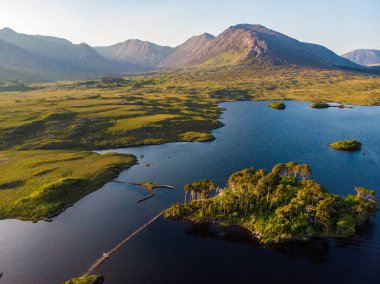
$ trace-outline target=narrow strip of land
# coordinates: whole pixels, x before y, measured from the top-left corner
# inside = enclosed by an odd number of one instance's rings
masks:
[[[129,235],[109,251],[105,253],[93,263],[87,271],[80,277],[85,277],[90,275],[94,269],[95,269],[101,265],[104,261],[125,244],[132,238],[135,236],[155,221],[165,212],[163,211],[159,213],[142,226]]]
[[[147,196],[137,201],[137,203],[143,202],[144,201],[156,195],[154,194],[156,193],[151,193],[153,194],[150,194]]]

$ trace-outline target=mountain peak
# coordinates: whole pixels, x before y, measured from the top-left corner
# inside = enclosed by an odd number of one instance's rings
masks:
[[[259,36],[257,35],[276,37],[281,37],[285,39],[296,40],[281,33],[268,28],[262,25],[258,24],[238,24],[234,26],[232,26],[226,31],[231,30],[243,30],[251,33],[252,34]]]
[[[229,27],[232,28],[240,29],[253,30],[267,30],[269,29],[264,26],[259,24],[252,24],[242,23],[244,24],[239,24]]]
[[[128,39],[123,42],[112,45],[113,46],[120,45],[124,44],[125,45],[131,44],[142,45],[154,47],[173,48],[169,46],[162,46],[152,42],[138,39]]]
[[[16,33],[14,30],[8,27],[4,27],[4,28],[0,30],[0,32],[7,33]]]
[[[195,55],[209,42],[215,39],[216,37],[208,33],[204,33],[200,35],[193,36],[180,45],[175,48],[175,51],[168,56],[160,63],[159,67],[172,68],[182,67],[190,63]]]
[[[202,33],[204,34],[196,35],[195,35],[191,37],[183,43],[176,48],[178,48],[182,46],[184,46],[190,43],[190,42],[199,41],[207,41],[215,39],[215,36],[211,34],[207,33]]]
[[[198,42],[202,35],[193,37],[178,47],[174,53],[164,60],[162,66],[167,67],[180,67],[194,65],[199,65],[211,67],[241,64],[288,65],[296,65],[325,67],[342,66],[357,67],[357,65],[347,60],[340,57],[326,48],[318,45],[304,43],[276,31],[269,29],[262,25],[256,24],[250,24],[242,23],[228,28],[216,37],[199,43]]]
[[[123,42],[121,43],[128,43],[132,42],[137,43],[144,43],[148,41],[144,41],[139,39],[128,39]]]
[[[209,33],[204,33],[200,35],[200,36],[205,38],[211,40],[215,38],[215,36]]]
[[[109,46],[103,47],[95,47],[99,54],[108,59],[119,62],[124,63],[128,63],[145,67],[151,68],[155,67],[165,58],[174,51],[174,48],[166,46],[160,46],[156,44],[152,43],[148,41],[144,41],[137,39],[128,39],[126,41]]]

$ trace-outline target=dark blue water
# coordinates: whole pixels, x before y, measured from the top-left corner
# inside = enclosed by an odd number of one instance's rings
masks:
[[[308,103],[289,101],[285,110],[276,110],[266,107],[267,102],[241,102],[220,104],[229,110],[222,115],[225,126],[214,131],[216,141],[205,143],[174,143],[162,145],[133,148],[118,151],[144,155],[141,164],[149,163],[153,166],[149,168],[135,167],[121,174],[120,180],[137,180],[149,178],[159,182],[165,181],[180,185],[200,178],[213,178],[219,185],[223,185],[230,174],[239,169],[250,167],[271,169],[273,165],[282,162],[293,161],[310,164],[313,170],[313,178],[334,192],[341,194],[354,193],[353,188],[359,185],[375,189],[380,187],[380,107],[356,107],[352,109],[331,108],[327,109],[312,109],[308,107]],[[336,151],[328,147],[329,143],[344,139],[356,139],[362,142],[364,146],[362,151],[350,153]]]
[[[354,193],[354,186],[364,186],[380,192],[380,107],[356,107],[352,109],[329,108],[320,110],[308,108],[308,103],[288,101],[286,110],[274,110],[267,107],[267,102],[243,102],[222,104],[227,110],[221,115],[226,126],[215,130],[216,141],[204,143],[173,143],[162,145],[131,148],[118,150],[145,157],[139,159],[140,164],[122,173],[117,180],[128,182],[149,181],[174,185],[176,189],[157,189],[156,196],[142,203],[135,202],[148,194],[144,189],[126,184],[108,183],[101,189],[84,198],[55,219],[52,223],[40,222],[36,224],[14,220],[0,221],[0,272],[5,273],[1,281],[8,283],[59,283],[72,276],[80,275],[98,257],[161,210],[174,202],[183,200],[182,185],[203,178],[214,179],[220,186],[224,185],[229,175],[237,170],[248,167],[271,169],[274,164],[293,160],[297,162],[311,164],[314,178],[330,191],[340,194]],[[361,233],[358,239],[341,242],[314,241],[308,244],[296,244],[272,248],[260,246],[244,232],[217,227],[201,226],[161,219],[149,227],[112,256],[95,272],[104,274],[108,283],[222,283],[231,282],[246,283],[250,282],[321,283],[380,283],[379,267],[380,259],[380,220],[378,216],[376,222]],[[341,139],[358,139],[365,145],[361,151],[352,153],[334,151],[326,145]]]
[[[356,107],[352,109],[342,109],[334,108],[319,110],[308,108],[308,103],[288,102],[286,110],[280,111],[266,107],[267,102],[242,102],[221,104],[228,109],[222,116],[226,126],[215,131],[216,141],[208,143],[179,143],[131,149],[134,154],[146,156],[141,163],[151,163],[151,168],[136,167],[122,174],[119,180],[147,180],[174,184],[181,188],[185,183],[204,178],[214,179],[220,186],[224,185],[229,175],[239,169],[250,167],[270,169],[275,163],[293,161],[311,164],[313,171],[313,177],[330,191],[340,194],[354,193],[354,186],[363,186],[380,191],[380,108]],[[255,242],[245,233],[231,235],[228,230],[206,226],[195,226],[187,223],[160,220],[119,251],[95,272],[103,274],[110,283],[256,283],[262,282],[271,283],[281,282],[286,283],[380,283],[379,269],[380,253],[380,225],[370,226],[360,235],[360,239],[330,242],[315,240],[307,244],[294,244],[269,248],[265,248]],[[341,139],[357,139],[364,144],[362,151],[351,153],[334,151],[326,145]],[[174,193],[163,192],[160,200],[173,201],[183,198],[183,193],[179,190]]]

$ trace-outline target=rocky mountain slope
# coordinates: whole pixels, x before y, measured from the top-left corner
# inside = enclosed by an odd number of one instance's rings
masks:
[[[176,47],[174,51],[163,60],[160,62],[159,67],[174,68],[179,68],[187,65],[192,63],[193,59],[197,54],[207,43],[216,37],[212,35],[205,32],[204,34],[192,37],[186,41],[182,44]]]
[[[302,42],[260,25],[240,24],[228,28],[216,37],[206,33],[198,36],[194,36],[175,48],[164,46],[160,46],[150,42],[134,39],[106,47],[97,47],[93,48],[86,44],[74,44],[67,40],[55,37],[20,34],[8,28],[0,29],[0,80],[11,78],[19,79],[29,77],[41,80],[70,79],[111,75],[120,75],[130,72],[138,72],[162,68],[166,69],[197,68],[215,68],[234,65],[243,66],[249,68],[256,66],[284,66],[291,65],[324,68],[333,68],[340,67],[352,70],[365,72],[369,70],[345,58],[339,56],[325,47],[315,44]],[[365,65],[377,63],[378,51],[356,52],[352,55],[344,55]]]
[[[201,45],[197,45],[186,58],[187,59],[176,66],[180,67],[191,65],[207,64],[211,65],[216,64],[254,64],[295,65],[319,67],[346,66],[344,67],[357,67],[357,65],[346,59],[342,58],[330,50],[322,46],[308,43],[304,43],[260,25],[239,24],[241,25],[231,26],[215,38],[209,40]],[[176,53],[172,53],[171,58]],[[164,63],[168,60],[163,60]]]
[[[157,67],[161,61],[170,55],[174,50],[174,48],[166,46],[161,46],[147,41],[143,41],[136,39],[131,39],[124,42],[109,46],[105,47],[95,47],[99,54],[108,59],[119,62],[123,63],[132,64],[138,65],[146,67]]]
[[[368,66],[373,66],[380,65],[380,50],[368,49],[359,49],[352,51],[342,55],[345,58],[351,60],[351,61],[361,65]]]

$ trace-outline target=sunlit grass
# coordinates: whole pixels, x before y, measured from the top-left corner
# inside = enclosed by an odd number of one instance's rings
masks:
[[[285,100],[289,99],[322,103],[336,102],[345,104],[380,105],[380,77],[336,70],[320,70],[308,68],[288,67],[264,67],[256,68],[244,66],[222,67],[218,66],[228,61],[237,61],[241,55],[231,54],[214,62],[208,62],[209,66],[182,71],[159,72],[150,76],[137,76],[129,79],[125,85],[118,87],[84,87],[75,82],[60,82],[34,85],[43,89],[28,91],[0,92],[0,159],[4,158],[0,164],[0,217],[18,217],[28,219],[35,219],[60,208],[68,202],[74,202],[88,192],[96,189],[112,175],[112,165],[120,165],[125,163],[125,157],[113,156],[103,157],[83,151],[179,141],[206,141],[214,139],[210,131],[221,125],[217,120],[222,110],[217,104],[224,101],[251,100]],[[59,201],[39,203],[32,198],[22,204],[17,202],[33,193],[40,190],[42,194],[45,185],[63,182],[65,187],[78,186],[75,181],[72,185],[64,178],[77,178],[86,181],[85,189],[76,191]]]
[[[118,172],[134,163],[134,158],[130,155],[112,154],[102,155],[90,152],[46,151],[31,150],[33,151],[0,151],[0,218],[12,217],[36,220],[58,210],[69,203],[74,202],[88,193],[96,189],[111,178],[116,176]]]
[[[114,125],[112,127],[108,128],[108,131],[113,132],[123,131],[128,130],[139,128],[150,124],[155,122],[159,122],[166,119],[174,118],[176,117],[175,115],[165,114],[158,114],[154,115],[146,116],[141,116],[132,118],[120,119],[116,120]]]

